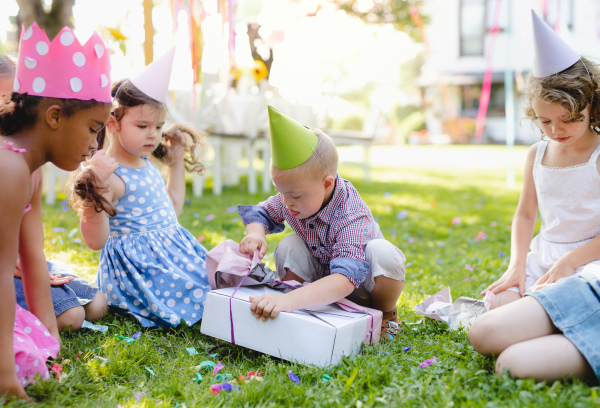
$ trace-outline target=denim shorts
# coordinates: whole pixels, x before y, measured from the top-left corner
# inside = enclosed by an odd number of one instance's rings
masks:
[[[96,294],[98,287],[84,279],[74,274],[59,263],[47,261],[47,265],[51,274],[64,276],[73,276],[74,280],[62,285],[56,286],[51,286],[51,293],[56,317],[70,308],[84,305],[92,301]],[[14,278],[15,290],[16,294],[17,304],[23,308],[28,310],[22,283],[21,278]]]
[[[582,272],[573,276],[561,279],[555,284],[527,294],[537,299],[548,314],[555,326],[574,344],[590,365],[598,379],[600,379],[600,344],[598,340],[600,336],[600,267],[593,270],[587,268]]]

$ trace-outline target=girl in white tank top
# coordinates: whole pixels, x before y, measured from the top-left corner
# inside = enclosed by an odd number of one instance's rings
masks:
[[[537,143],[530,148],[526,161],[523,188],[512,226],[511,258],[507,271],[485,290],[494,293],[492,308],[517,300],[525,293],[555,283],[560,279],[583,271],[586,266],[594,264],[600,265],[600,186],[598,159],[600,153],[600,137],[590,125],[589,105],[575,119],[560,103],[548,103],[536,97],[531,103],[537,122],[548,140]],[[532,239],[538,210],[542,221],[539,234]]]

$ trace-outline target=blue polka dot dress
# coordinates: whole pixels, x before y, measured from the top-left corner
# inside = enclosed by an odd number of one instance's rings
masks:
[[[147,165],[137,169],[121,166],[114,171],[126,184],[125,194],[114,204],[118,214],[110,219],[110,236],[101,252],[98,274],[98,286],[107,296],[109,307],[123,313],[131,314],[144,326],[177,326],[182,318],[189,326],[201,320],[206,294],[210,289],[206,275],[205,248],[201,246],[194,236],[179,224],[162,177],[157,168],[145,159]]]

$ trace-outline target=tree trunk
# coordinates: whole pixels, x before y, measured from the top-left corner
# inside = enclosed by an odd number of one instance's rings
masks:
[[[51,41],[60,31],[64,26],[73,27],[72,20],[72,10],[75,0],[53,0],[49,11],[45,11],[41,0],[17,0],[19,11],[17,17],[17,38],[20,38],[20,32],[23,26],[27,29],[30,26],[36,21],[40,28],[45,30],[48,37]]]

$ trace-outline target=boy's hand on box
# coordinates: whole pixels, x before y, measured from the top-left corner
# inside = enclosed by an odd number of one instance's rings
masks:
[[[268,248],[268,244],[267,243],[264,235],[256,233],[250,233],[243,238],[240,242],[239,247],[240,252],[246,254],[253,255],[255,250],[259,249],[259,257],[261,260],[264,256]]]
[[[250,307],[252,312],[256,318],[262,318],[263,321],[267,321],[269,318],[274,319],[281,312],[288,312],[294,310],[294,309],[289,300],[289,297],[284,294],[267,294],[256,297],[250,297],[251,305]]]

